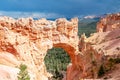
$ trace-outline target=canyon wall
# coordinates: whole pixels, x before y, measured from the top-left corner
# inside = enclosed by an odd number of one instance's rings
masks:
[[[86,74],[87,74],[91,73],[91,78],[99,78],[98,73],[99,75],[100,66],[102,66],[106,69],[103,70],[110,70],[111,67],[108,65],[111,65],[110,60],[111,59],[120,59],[120,13],[115,13],[117,14],[112,14],[108,15],[100,20],[97,25],[97,31],[96,33],[92,33],[90,37],[86,38],[86,36],[84,35],[81,36],[79,45],[79,49],[83,54],[86,58],[85,60],[83,56],[81,59],[86,61],[87,62],[81,61],[81,63],[83,62],[85,64],[90,64],[83,67],[86,67]],[[109,79],[118,80],[120,79],[118,74],[120,70],[119,69],[118,67],[118,72],[114,73],[114,69],[112,74],[112,72],[110,77],[108,76],[105,78]],[[90,78],[88,74],[85,78]],[[114,74],[115,75],[117,76],[111,76]],[[88,59],[91,57],[91,58],[89,61]],[[114,66],[113,64],[112,66]],[[120,66],[119,64],[118,66]]]
[[[120,28],[120,13],[115,13],[117,14],[110,14],[106,16],[99,21],[97,25],[97,32],[101,32],[112,31]]]
[[[104,62],[109,59],[107,59],[106,56],[114,57],[119,57],[120,53],[120,39],[119,14],[120,13],[116,14],[109,15],[98,22],[97,28],[97,32],[92,34],[91,35],[91,36],[87,38],[83,33],[79,39],[78,34],[78,19],[74,18],[69,21],[64,18],[61,18],[54,21],[52,21],[44,19],[34,20],[31,18],[23,18],[17,19],[17,20],[10,17],[0,17],[0,80],[17,80],[17,74],[20,71],[18,67],[21,64],[26,64],[28,68],[28,72],[30,76],[31,80],[49,80],[52,75],[51,74],[47,72],[44,62],[44,57],[46,56],[48,49],[50,49],[54,47],[60,47],[64,49],[68,54],[70,56],[71,62],[67,67],[66,76],[64,76],[63,80],[70,80],[89,79],[94,78],[94,79],[98,78],[98,72],[100,68],[100,66],[104,64]],[[115,79],[114,76],[113,79]]]
[[[119,13],[115,14],[112,14],[108,15],[100,20],[97,25],[97,31],[96,33],[92,33],[90,37],[87,38],[84,33],[80,38],[79,41],[79,50],[81,54],[76,55],[75,58],[76,58],[75,60],[76,64],[71,66],[70,68],[68,65],[67,76],[67,80],[72,80],[89,79],[100,79],[99,73],[101,65],[102,66],[104,67],[104,71],[107,72],[106,70],[110,70],[111,67],[110,66],[111,64],[110,59],[120,59],[120,24],[120,17]],[[113,69],[113,73],[112,71],[111,76],[105,76],[105,78],[109,79],[118,80],[120,79],[119,74],[120,68],[116,68],[119,70],[115,72],[114,71]],[[119,67],[120,67],[120,65],[116,65]],[[104,75],[103,77],[100,78],[104,78]],[[113,66],[116,64],[112,65]],[[71,71],[71,75],[70,73]],[[105,72],[104,74],[106,74]],[[113,75],[115,76],[112,76]]]

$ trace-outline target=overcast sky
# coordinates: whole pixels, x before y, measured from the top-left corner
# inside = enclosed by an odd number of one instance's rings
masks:
[[[77,16],[79,17],[85,15],[92,15],[101,14],[110,13],[119,12],[120,10],[120,0],[0,0],[0,15],[5,15],[15,17],[27,17],[31,16],[32,17],[37,17],[39,18],[44,17],[49,18],[66,17],[77,17]]]

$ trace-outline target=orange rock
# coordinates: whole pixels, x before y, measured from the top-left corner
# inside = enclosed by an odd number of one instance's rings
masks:
[[[75,56],[79,50],[78,49],[78,43],[79,39],[77,34],[78,24],[78,19],[73,19],[70,21],[65,20],[67,19],[58,19],[55,21],[50,21],[46,20],[46,19],[34,20],[31,18],[21,18],[17,20],[7,17],[1,17],[0,20],[0,59],[0,64],[3,65],[9,66],[9,68],[13,67],[18,66],[22,63],[27,65],[28,66],[28,70],[31,74],[31,80],[48,80],[48,77],[52,76],[46,71],[46,70],[44,62],[44,58],[47,52],[47,50],[52,48],[53,47],[60,47],[65,49],[70,56],[72,61],[72,64],[75,64]],[[5,78],[6,80],[7,78],[6,72],[4,72],[2,71]],[[10,58],[7,59],[8,55]],[[10,75],[12,75],[12,71],[11,74],[7,74]],[[12,79],[7,79],[10,80]],[[13,60],[12,58],[13,56]],[[6,69],[8,69],[7,67]],[[1,75],[1,71],[0,73]],[[4,55],[5,54],[7,55]],[[13,61],[14,60],[16,61]],[[2,80],[2,77],[1,78]]]
[[[101,64],[105,61],[105,56],[118,55],[120,54],[120,27],[119,23],[120,17],[119,13],[117,14],[109,15],[98,22],[97,29],[97,33],[92,34],[90,37],[86,38],[87,37],[83,34],[79,40],[78,33],[78,19],[74,18],[69,21],[68,21],[64,18],[57,19],[56,21],[52,21],[44,19],[36,20],[31,19],[33,18],[21,18],[17,20],[14,19],[9,17],[0,17],[0,80],[16,80],[19,69],[14,67],[21,65],[20,64],[22,63],[27,65],[29,74],[30,74],[31,80],[48,80],[48,78],[52,76],[51,74],[46,71],[46,68],[44,62],[44,58],[48,50],[54,47],[60,47],[62,48],[70,55],[71,61],[67,68],[67,73],[65,77],[64,76],[64,80],[77,80],[87,78],[98,78],[97,73]],[[13,70],[13,72],[11,71],[8,70]]]
[[[115,13],[117,14],[112,14],[108,15],[104,18],[101,19],[99,23],[98,21],[97,28],[97,32],[101,32],[112,31],[118,29],[120,29],[120,13]]]

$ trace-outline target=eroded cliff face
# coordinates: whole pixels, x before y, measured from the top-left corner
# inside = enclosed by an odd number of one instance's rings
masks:
[[[17,78],[17,74],[19,71],[19,69],[14,67],[21,65],[20,64],[22,63],[27,65],[29,74],[31,78],[31,80],[48,80],[48,77],[51,77],[51,73],[50,75],[46,70],[46,68],[44,62],[44,58],[47,52],[47,50],[52,48],[53,47],[60,47],[67,51],[68,55],[69,53],[73,66],[75,63],[75,55],[77,55],[79,51],[78,48],[78,43],[79,39],[77,35],[78,31],[78,19],[76,18],[72,19],[69,21],[63,18],[58,19],[55,21],[50,21],[45,19],[35,20],[31,19],[33,18],[21,18],[17,20],[14,19],[9,17],[0,17],[0,67],[0,74],[2,74],[5,76],[0,75],[1,80],[16,80]],[[8,70],[12,69],[11,70],[13,69],[14,72]],[[6,67],[6,70],[2,69]],[[13,77],[14,75],[14,79]]]
[[[96,78],[94,79],[98,78],[98,72],[100,68],[101,64],[102,65],[106,68],[106,71],[109,67],[110,68],[108,63],[109,63],[110,58],[111,59],[120,59],[120,20],[119,22],[120,18],[120,14],[118,12],[117,14],[113,14],[109,15],[104,18],[99,21],[101,22],[98,22],[97,28],[97,32],[90,35],[92,36],[88,37],[87,39],[85,35],[83,35],[81,36],[79,44],[79,50],[83,53],[83,57],[80,58],[82,59],[81,63],[85,64],[83,69],[86,69],[83,71],[86,71],[85,78]],[[110,77],[107,76],[108,79],[112,79],[117,80],[115,79],[119,80],[120,79],[118,74],[120,72],[118,72],[114,73],[118,76],[112,76],[112,73]],[[116,65],[119,66],[120,66],[120,65]],[[113,64],[112,66],[114,66]],[[119,71],[119,69],[117,70]],[[84,78],[83,76],[82,78]],[[87,64],[89,65],[86,65]]]
[[[35,20],[31,19],[33,18],[21,18],[17,20],[14,19],[9,17],[0,17],[0,80],[17,80],[17,74],[19,71],[19,69],[15,67],[18,66],[22,63],[27,65],[29,74],[31,78],[31,80],[48,80],[52,75],[46,71],[46,68],[44,62],[44,58],[47,52],[47,50],[52,48],[53,47],[60,47],[64,49],[70,56],[71,60],[71,62],[67,67],[66,75],[63,80],[77,80],[85,78],[91,79],[95,78],[94,79],[98,78],[98,72],[100,68],[101,64],[102,65],[108,61],[110,57],[114,58],[119,57],[120,53],[120,30],[118,25],[119,25],[119,14],[109,15],[105,18],[101,19],[97,26],[97,32],[92,34],[91,35],[90,37],[86,38],[86,36],[82,35],[79,40],[78,33],[78,19],[76,18],[72,19],[69,21],[63,18],[58,19],[55,21],[50,21],[45,19]],[[116,79],[114,76],[112,79]]]
[[[120,29],[120,13],[115,13],[117,14],[110,14],[100,20],[97,25],[97,32],[101,32],[112,31],[118,29]]]

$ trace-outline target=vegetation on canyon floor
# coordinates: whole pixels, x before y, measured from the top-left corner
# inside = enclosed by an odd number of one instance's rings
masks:
[[[83,22],[79,21],[78,28],[78,34],[79,36],[83,34],[84,32],[88,38],[92,32],[93,33],[96,32],[96,25],[98,20],[94,20],[96,21],[89,21],[85,22],[87,21],[81,21]]]
[[[65,73],[67,65],[70,63],[70,58],[68,54],[66,53],[64,49],[60,48],[53,48],[49,50],[48,51],[48,52],[45,58],[45,64],[48,72],[52,73],[53,75],[53,79],[51,80],[60,80],[64,77],[63,76]]]

